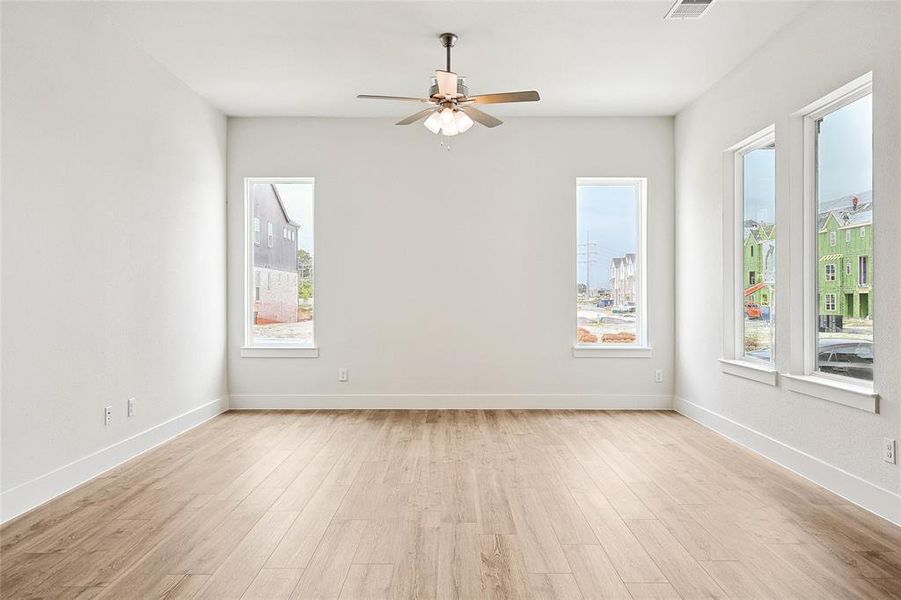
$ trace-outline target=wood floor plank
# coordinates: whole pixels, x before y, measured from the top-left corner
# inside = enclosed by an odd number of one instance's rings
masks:
[[[624,582],[658,582],[665,583],[667,580],[628,527],[600,492],[573,492],[574,497],[617,572]]]
[[[261,518],[215,571],[198,597],[212,599],[240,599],[251,584],[280,540],[297,517],[297,512],[288,512],[270,511]]]
[[[674,598],[883,599],[901,597],[901,529],[675,413],[664,411],[299,411],[229,411],[0,527],[0,599],[259,598],[441,598]]]
[[[633,600],[682,600],[682,596],[668,583],[627,583],[627,588],[632,596]]]
[[[671,585],[685,598],[727,598],[726,594],[679,542],[675,539],[661,522],[654,520],[635,520],[626,522],[630,529],[648,553],[657,564]]]
[[[511,506],[519,543],[520,543],[528,573],[570,573],[570,568],[546,511],[536,490],[528,488],[514,491],[511,495]]]
[[[446,600],[460,598],[477,598],[481,593],[480,571],[481,567],[480,552],[481,554],[480,525],[473,523],[441,523],[439,530],[439,546],[437,568],[437,590],[436,597],[440,600]]]
[[[313,555],[348,489],[348,486],[323,486],[314,492],[311,499],[278,542],[268,559],[265,566],[271,569],[305,569]]]
[[[584,597],[575,579],[572,574],[567,573],[565,574],[529,574],[529,582],[531,592],[536,600],[582,600]]]
[[[349,521],[334,521],[330,524],[291,597],[295,599],[321,599],[338,598],[351,565],[358,544],[366,525],[366,521],[351,520]]]
[[[516,536],[502,535],[481,535],[481,565],[482,597],[493,600],[529,599],[533,597],[528,581],[525,564],[519,549],[519,544]]]
[[[241,597],[241,600],[287,600],[299,582],[302,572],[298,569],[273,569],[263,568],[256,575],[248,588]]]
[[[349,570],[341,591],[340,600],[383,600],[388,599],[393,571],[393,565],[375,564],[352,564]]]
[[[603,549],[598,545],[565,545],[564,551],[571,568],[574,577],[582,593],[585,598],[624,599],[630,600],[631,597],[624,583],[617,573]]]

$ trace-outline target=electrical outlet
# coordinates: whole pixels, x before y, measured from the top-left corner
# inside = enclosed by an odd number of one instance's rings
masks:
[[[348,368],[344,367],[338,369],[338,382],[347,382],[349,378]]]
[[[127,416],[130,418],[134,417],[135,413],[135,398],[129,398],[127,404]]]
[[[664,370],[658,369],[655,372],[655,382],[658,383],[663,383],[664,378],[663,371]]]
[[[108,406],[104,408],[104,420],[105,426],[110,426],[112,421],[112,408]]]
[[[888,463],[892,464],[896,464],[896,443],[895,439],[888,438],[884,438],[883,443],[883,460]]]

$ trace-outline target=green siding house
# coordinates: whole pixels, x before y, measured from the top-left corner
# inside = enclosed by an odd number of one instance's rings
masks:
[[[772,262],[775,258],[774,252],[775,226],[771,224],[756,224],[745,229],[743,268],[743,285],[745,292],[744,303],[756,303],[762,306],[770,306],[771,285],[760,285],[766,283],[773,284],[774,266]]]
[[[872,244],[872,202],[861,202],[858,196],[852,196],[846,208],[833,210],[820,214],[820,226],[818,234],[818,282],[819,286],[818,303],[820,317],[871,318],[873,302],[872,293],[873,267]]]

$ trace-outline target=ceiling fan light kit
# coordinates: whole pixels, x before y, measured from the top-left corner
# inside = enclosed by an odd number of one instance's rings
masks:
[[[446,70],[435,70],[435,75],[432,79],[428,98],[421,98],[397,96],[357,95],[362,99],[376,99],[429,104],[430,106],[396,123],[398,125],[408,125],[424,119],[424,126],[433,133],[448,136],[454,136],[469,130],[476,122],[490,128],[500,125],[502,121],[476,108],[473,104],[490,104],[537,101],[541,98],[536,90],[469,96],[465,78],[451,71],[451,50],[459,37],[452,33],[441,33],[439,39],[446,52]]]

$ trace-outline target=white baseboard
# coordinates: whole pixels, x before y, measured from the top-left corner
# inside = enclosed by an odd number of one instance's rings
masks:
[[[667,410],[672,409],[672,397],[668,395],[627,395],[561,394],[357,394],[335,395],[282,395],[232,394],[230,398],[230,408],[235,409],[588,409]]]
[[[674,399],[674,408],[679,413],[780,465],[873,513],[901,526],[901,495],[877,486],[839,468],[766,435],[677,396]]]
[[[223,396],[116,443],[8,490],[0,494],[0,522],[5,522],[23,514],[133,458],[212,418],[228,409],[228,396]]]

